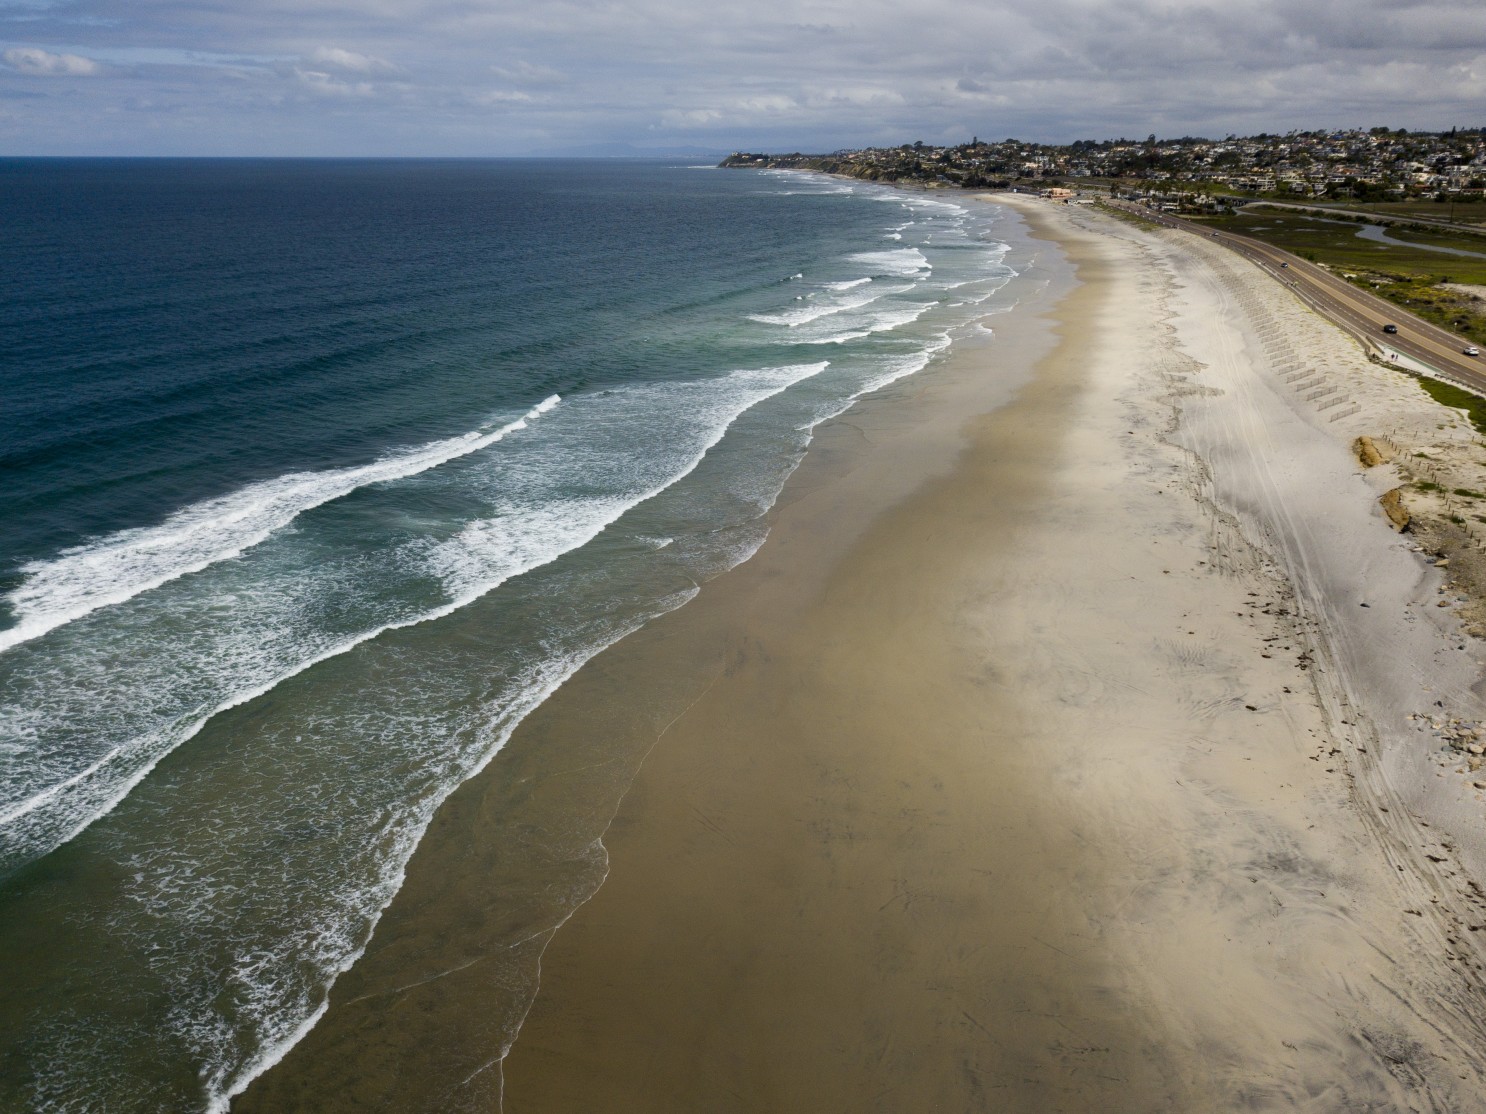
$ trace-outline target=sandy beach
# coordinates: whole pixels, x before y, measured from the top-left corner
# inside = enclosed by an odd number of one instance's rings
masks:
[[[1236,256],[1181,232],[1152,232],[1076,207],[996,197],[1015,207],[1039,245],[1025,303],[922,374],[896,384],[823,427],[774,511],[768,541],[749,562],[705,585],[695,600],[596,657],[520,728],[494,764],[450,799],[410,865],[405,885],[313,1032],[234,1103],[234,1110],[772,1111],[1486,1110],[1478,1048],[1486,1033],[1483,803],[1470,764],[1483,656],[1430,553],[1390,527],[1377,498],[1401,483],[1396,462],[1365,469],[1352,449],[1360,435],[1457,463],[1482,454],[1470,429]],[[1340,386],[1324,396],[1299,371]]]

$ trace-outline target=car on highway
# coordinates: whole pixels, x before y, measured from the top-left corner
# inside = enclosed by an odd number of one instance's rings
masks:
[[[1287,262],[1282,262],[1281,265],[1282,268],[1287,268],[1289,267],[1289,263]]]
[[[1394,334],[1398,333],[1398,328],[1396,324],[1390,324],[1392,323],[1383,325],[1382,331],[1387,334]]]
[[[1479,356],[1480,352],[1479,348],[1475,346],[1467,346],[1462,351],[1464,355],[1471,356]]]

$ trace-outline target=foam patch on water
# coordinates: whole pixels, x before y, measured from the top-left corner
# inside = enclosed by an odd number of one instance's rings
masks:
[[[932,269],[929,261],[917,247],[909,247],[894,250],[858,253],[850,257],[853,263],[869,269],[874,276],[918,277]]]
[[[832,344],[837,345],[864,338],[876,333],[890,332],[916,321],[935,306],[933,302],[902,304],[874,315],[859,326],[848,331],[821,336],[803,337],[797,338],[798,343],[817,345]]]
[[[885,287],[876,286],[867,291],[859,288],[873,280],[869,278],[840,284],[837,290],[843,296],[821,299],[801,308],[774,314],[750,314],[747,319],[764,324],[778,325],[795,328],[826,317],[862,308],[890,295],[910,291],[912,286]],[[857,293],[847,293],[854,289]]]

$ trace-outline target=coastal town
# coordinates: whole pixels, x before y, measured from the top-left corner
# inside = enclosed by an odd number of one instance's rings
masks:
[[[1419,132],[1383,127],[1232,136],[1217,140],[1199,137],[1091,140],[1055,145],[1016,140],[984,141],[978,138],[956,146],[927,145],[920,141],[893,147],[841,150],[826,155],[734,153],[722,165],[813,169],[879,181],[911,181],[969,188],[1009,188],[1032,181],[1041,187],[1135,180],[1149,187],[1178,185],[1188,191],[1312,199],[1401,200],[1417,198],[1466,201],[1481,201],[1486,183],[1486,128],[1453,128],[1447,132]]]

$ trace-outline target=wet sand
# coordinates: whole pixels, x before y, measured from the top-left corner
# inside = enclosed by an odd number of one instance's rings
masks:
[[[779,519],[775,545],[729,585],[741,653],[653,751],[607,837],[613,864],[607,884],[558,937],[544,961],[543,989],[505,1070],[508,1111],[969,1109],[1015,1097],[1045,1111],[1094,1093],[1119,1100],[1103,1109],[1152,1109],[1175,1096],[1151,1045],[1161,1022],[1122,989],[1120,974],[1092,942],[1081,879],[1108,869],[1084,834],[1066,823],[1066,769],[1044,733],[1046,713],[1024,693],[1028,673],[1048,664],[1033,645],[988,654],[1002,612],[1038,573],[1024,535],[1046,512],[1055,478],[1073,453],[1062,416],[1076,410],[1085,387],[1083,346],[1065,325],[1060,346],[1012,405],[974,423],[958,467],[882,517],[807,591],[793,583],[800,523],[818,532],[841,503],[870,499],[878,470],[891,465],[891,447],[870,455],[855,472],[792,502]],[[1105,265],[1089,259],[1061,318],[1096,325]],[[971,379],[994,345],[967,354],[949,376]]]
[[[943,364],[830,423],[787,488],[764,548],[689,604],[598,657],[519,730],[495,767],[453,797],[420,849],[364,960],[339,983],[326,1020],[236,1104],[235,1110],[770,1111],[1472,1110],[1486,1108],[1486,1088],[1471,1051],[1483,1036],[1473,951],[1453,957],[1435,907],[1452,903],[1407,817],[1379,814],[1358,710],[1338,703],[1326,619],[1258,528],[1217,501],[1209,463],[1182,439],[1184,407],[1240,405],[1215,426],[1242,440],[1250,399],[1210,383],[1182,340],[1202,333],[1201,267],[1181,272],[1152,238],[1096,218],[1030,208],[1027,217],[1077,266],[1077,285],[1049,258],[1046,286],[982,344],[959,344]],[[1205,424],[1198,431],[1214,454],[1228,445]],[[1240,343],[1229,373],[1249,367]]]
[[[737,578],[739,638],[750,650],[660,739],[609,831],[610,878],[547,949],[538,999],[505,1066],[505,1111],[942,1110],[1093,1111],[1471,1108],[1484,1094],[1468,1053],[1474,1025],[1453,1016],[1455,979],[1408,924],[1407,898],[1357,810],[1312,675],[1307,639],[1286,578],[1204,494],[1203,463],[1172,441],[1172,406],[1198,369],[1173,346],[1166,277],[1143,273],[1132,244],[1086,235],[1064,220],[1057,235],[1078,263],[1080,287],[1056,306],[1060,342],[1011,405],[971,421],[956,469],[879,517],[813,592],[791,590],[791,537],[799,520],[818,521],[871,482],[861,474],[809,494],[781,514],[777,545]],[[984,350],[958,354],[958,375],[970,378]]]

